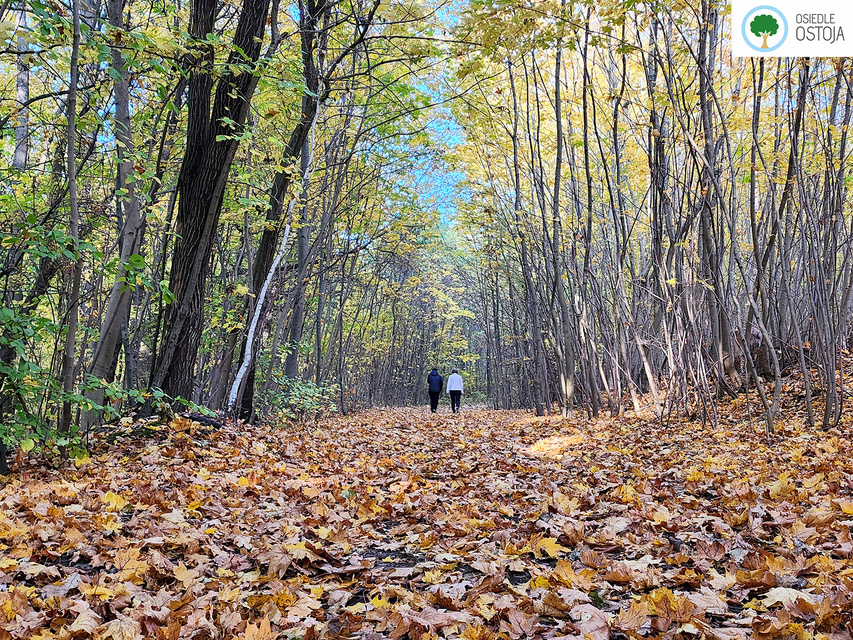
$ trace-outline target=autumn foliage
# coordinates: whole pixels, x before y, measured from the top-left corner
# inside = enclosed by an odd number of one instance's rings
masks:
[[[68,470],[21,465],[0,492],[0,638],[162,638],[464,638],[472,640],[568,637],[589,640],[616,638],[849,638],[853,593],[849,561],[853,548],[849,430],[810,432],[793,428],[770,444],[743,423],[711,429],[691,422],[662,427],[638,421],[537,418],[514,412],[470,411],[458,416],[408,409],[371,412],[309,426],[274,429],[231,425],[217,430],[180,417],[167,425],[126,423],[93,449],[91,457]]]

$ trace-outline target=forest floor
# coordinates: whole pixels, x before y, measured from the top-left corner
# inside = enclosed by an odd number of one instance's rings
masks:
[[[689,422],[663,427],[634,420],[536,418],[524,413],[477,410],[432,415],[425,409],[377,410],[307,426],[213,428],[180,417],[169,424],[125,424],[105,433],[86,460],[51,470],[42,460],[22,461],[0,489],[0,638],[247,638],[537,638],[572,637],[582,640],[643,637],[732,639],[745,637],[849,640],[853,599],[853,474],[848,417],[836,430],[809,432],[789,410],[785,431],[768,443],[758,423],[753,430],[734,405],[717,430]]]

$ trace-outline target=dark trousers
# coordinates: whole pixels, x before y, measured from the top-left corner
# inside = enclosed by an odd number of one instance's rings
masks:
[[[453,413],[458,413],[459,411],[462,392],[457,390],[451,390],[449,393],[451,401],[451,406]]]
[[[434,413],[438,410],[437,409],[441,393],[440,391],[429,391],[431,412]]]

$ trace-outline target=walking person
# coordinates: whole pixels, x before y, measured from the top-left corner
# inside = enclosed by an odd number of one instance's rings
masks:
[[[430,401],[431,412],[436,413],[440,397],[443,384],[443,377],[438,372],[436,368],[433,368],[427,378]]]
[[[459,413],[460,405],[460,400],[463,393],[463,380],[457,369],[453,369],[451,374],[448,378],[447,385],[447,391],[451,400],[451,406],[453,413]]]

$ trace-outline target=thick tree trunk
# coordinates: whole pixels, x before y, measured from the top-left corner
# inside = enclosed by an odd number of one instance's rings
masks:
[[[174,298],[167,310],[164,339],[150,387],[160,387],[171,397],[191,398],[193,393],[193,373],[201,338],[205,284],[213,242],[220,215],[227,179],[258,79],[248,70],[242,70],[243,65],[254,66],[259,59],[270,0],[244,0],[225,74],[218,82],[211,107],[213,47],[204,40],[213,30],[217,4],[216,0],[195,0],[191,7],[190,34],[195,40],[195,63],[189,80],[187,138],[186,150],[178,181],[179,204],[176,225],[176,241],[172,262],[170,289]]]

